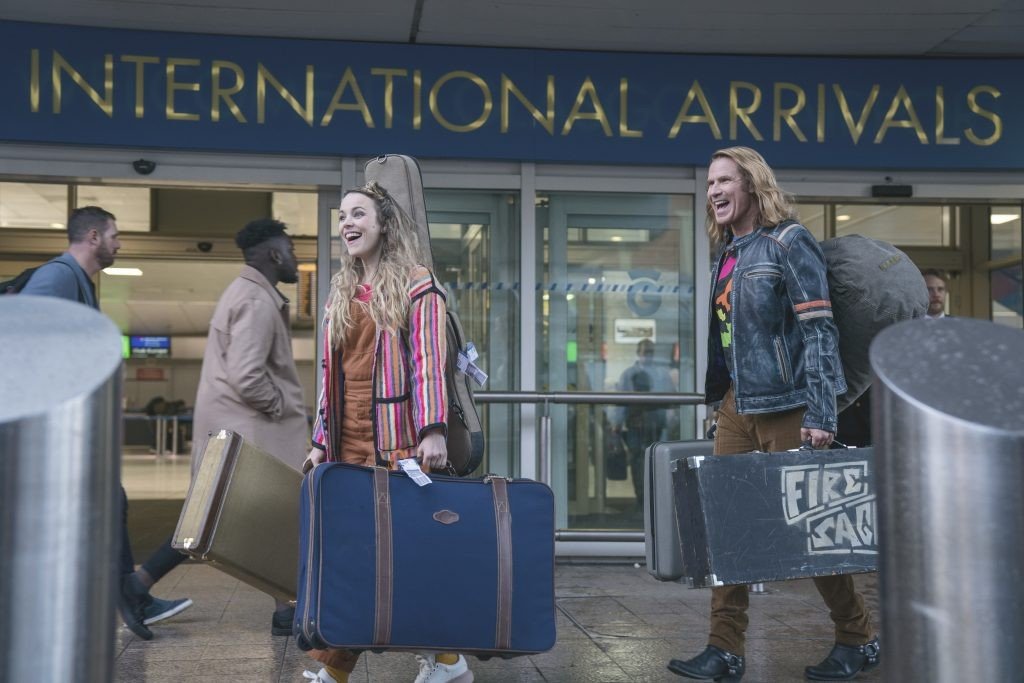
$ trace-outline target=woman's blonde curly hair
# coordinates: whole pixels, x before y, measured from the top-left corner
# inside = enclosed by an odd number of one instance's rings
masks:
[[[711,161],[720,158],[729,158],[740,168],[745,190],[752,195],[757,207],[755,227],[774,227],[785,219],[798,219],[793,197],[780,188],[773,172],[763,157],[756,151],[748,147],[738,146],[719,150],[713,153]],[[724,243],[727,238],[727,228],[716,223],[712,202],[707,198],[706,207],[706,225],[712,244]]]
[[[352,193],[359,193],[373,200],[382,232],[382,243],[380,259],[371,283],[372,291],[368,309],[369,315],[378,328],[394,332],[407,328],[407,317],[410,304],[408,291],[410,274],[417,265],[420,246],[415,223],[382,186],[374,181],[361,187],[347,190],[342,198]],[[365,276],[364,266],[360,259],[352,257],[342,244],[339,270],[332,278],[326,311],[330,323],[327,331],[332,349],[342,346],[353,324],[349,306]]]

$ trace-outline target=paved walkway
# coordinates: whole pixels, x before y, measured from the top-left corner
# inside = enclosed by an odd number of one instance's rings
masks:
[[[664,669],[669,658],[694,655],[705,646],[710,592],[653,580],[644,568],[618,564],[558,564],[556,571],[558,642],[552,652],[509,660],[469,661],[477,682],[584,682],[683,681]],[[159,583],[153,593],[163,597],[191,597],[196,605],[175,618],[153,625],[154,640],[141,642],[122,626],[118,631],[117,680],[123,682],[188,682],[263,681],[301,683],[304,668],[319,668],[288,638],[270,636],[269,625],[273,604],[270,598],[206,565],[186,563]],[[747,650],[748,665],[744,683],[778,683],[803,680],[803,666],[821,660],[833,644],[829,617],[810,580],[766,585],[766,593],[752,595]],[[417,670],[412,654],[364,655],[351,681],[355,682],[412,682]],[[863,575],[857,578],[877,619],[877,575]],[[857,680],[881,681],[878,669]]]

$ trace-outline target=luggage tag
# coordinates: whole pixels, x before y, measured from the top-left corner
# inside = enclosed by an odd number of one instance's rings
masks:
[[[461,372],[468,375],[481,387],[487,382],[488,375],[477,366],[474,362],[479,356],[479,355],[473,343],[469,342],[464,351],[459,351],[456,363],[457,369]]]
[[[432,483],[431,479],[422,471],[419,465],[414,458],[407,458],[398,460],[399,466],[415,483],[421,487]]]

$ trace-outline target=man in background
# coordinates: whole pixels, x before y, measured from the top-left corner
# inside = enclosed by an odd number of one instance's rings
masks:
[[[945,308],[948,288],[949,276],[945,271],[933,268],[922,270],[922,274],[925,280],[929,297],[929,304],[927,314],[927,318],[937,319],[946,317]]]
[[[97,206],[86,206],[74,210],[69,217],[67,228],[69,245],[67,251],[36,269],[22,290],[23,294],[50,296],[76,301],[99,310],[98,300],[92,279],[99,271],[112,265],[121,246],[115,215]],[[122,485],[122,517],[120,567],[120,588],[119,611],[127,627],[140,638],[148,640],[153,637],[148,625],[177,614],[192,605],[191,599],[163,600],[149,595],[148,587],[141,584],[136,573],[127,528],[127,498]]]
[[[276,287],[279,282],[294,283],[298,281],[298,267],[293,245],[283,222],[267,218],[251,221],[236,236],[236,243],[243,253],[245,265],[239,275],[222,294],[211,320],[195,405],[192,467],[194,476],[210,435],[224,429],[234,431],[250,443],[299,471],[308,452],[309,436],[305,404],[291,345],[289,302]],[[272,618],[272,635],[291,635],[294,609],[279,602]]]
[[[628,450],[628,459],[637,506],[641,508],[643,497],[644,452],[649,445],[664,438],[668,420],[669,409],[663,406],[651,405],[630,405],[617,407],[613,413],[613,430],[621,435]],[[650,339],[646,338],[638,342],[636,349],[636,362],[624,370],[616,385],[617,391],[669,393],[677,390],[666,367],[658,364],[655,358],[655,345]]]

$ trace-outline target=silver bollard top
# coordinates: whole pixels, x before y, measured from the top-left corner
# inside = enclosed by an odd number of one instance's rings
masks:
[[[985,321],[966,318],[943,318],[938,320],[918,319],[892,325],[877,335],[870,346],[870,358],[873,372],[888,388],[910,401],[950,416],[995,429],[1024,433],[1024,332]]]
[[[4,352],[4,358],[0,365],[0,425],[42,413],[71,399],[89,395],[119,369],[121,362],[121,333],[110,319],[88,306],[59,298],[22,295],[0,296],[0,347]]]

